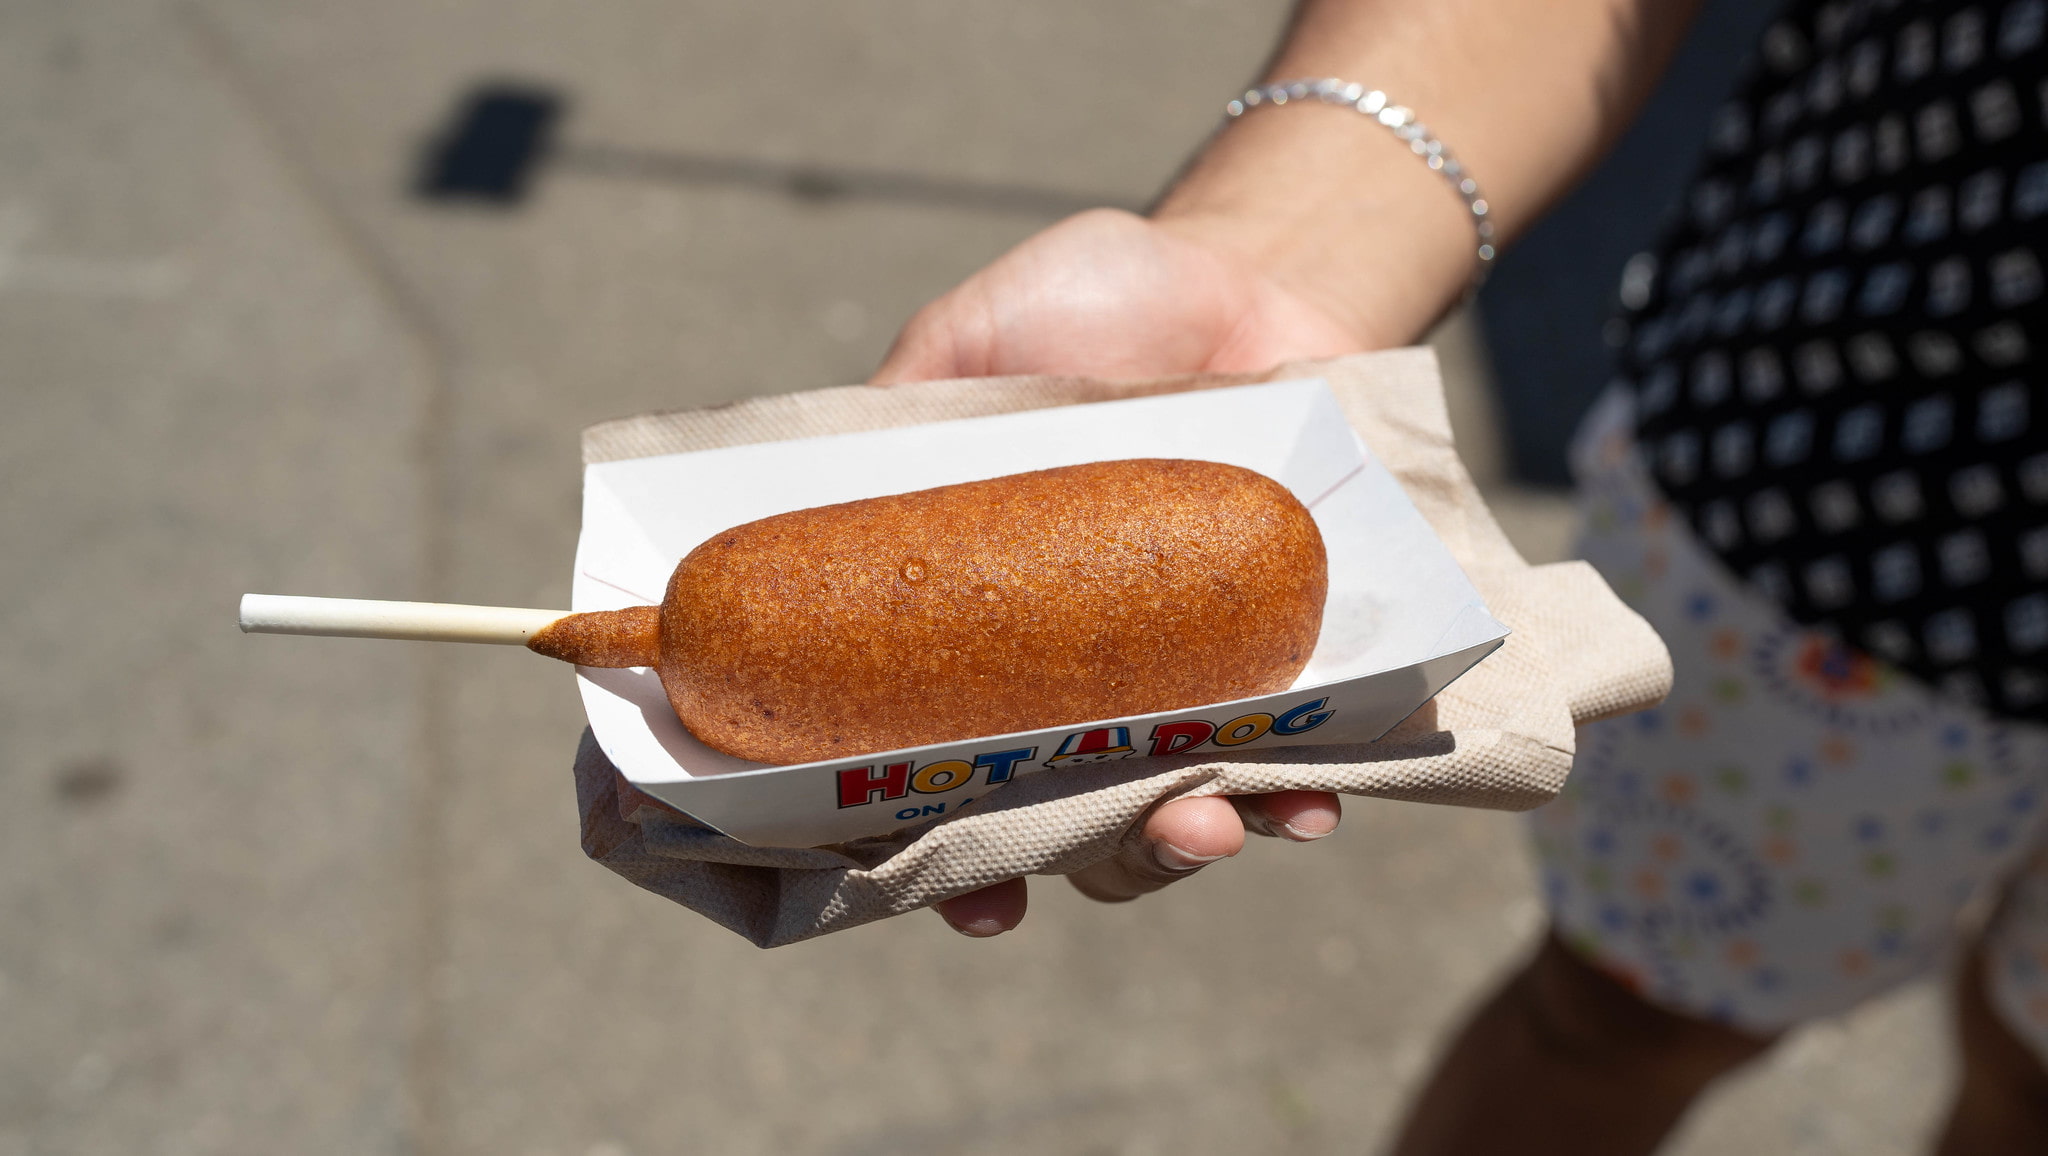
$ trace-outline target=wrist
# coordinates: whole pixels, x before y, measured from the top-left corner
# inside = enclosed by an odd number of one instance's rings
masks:
[[[1313,105],[1255,110],[1220,133],[1152,214],[1162,228],[1255,269],[1326,313],[1367,349],[1412,343],[1461,298],[1473,278],[1477,240],[1469,213],[1459,197],[1402,142],[1379,125],[1344,107]]]

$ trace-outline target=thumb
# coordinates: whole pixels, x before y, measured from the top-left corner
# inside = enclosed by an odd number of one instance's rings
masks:
[[[868,384],[876,386],[888,386],[913,382],[985,375],[987,357],[971,356],[964,341],[958,315],[961,311],[961,293],[956,290],[922,307],[902,328]]]
[[[1137,839],[1128,839],[1115,855],[1067,877],[1084,895],[1102,902],[1122,902],[1155,891],[1188,876],[1210,863],[1237,854],[1244,844],[1245,829],[1237,811],[1227,797],[1176,798],[1160,805],[1145,822]]]

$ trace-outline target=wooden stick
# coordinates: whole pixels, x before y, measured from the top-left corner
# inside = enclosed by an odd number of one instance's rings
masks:
[[[569,613],[564,611],[452,604],[245,594],[240,603],[239,626],[245,632],[523,645],[536,633]]]

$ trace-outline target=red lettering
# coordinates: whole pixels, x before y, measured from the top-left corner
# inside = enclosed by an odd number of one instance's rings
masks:
[[[839,808],[863,805],[872,802],[878,795],[885,800],[902,798],[907,794],[910,762],[887,764],[880,776],[874,776],[872,767],[851,768],[838,773]]]
[[[1212,737],[1215,729],[1212,724],[1199,720],[1157,724],[1152,733],[1150,757],[1157,757],[1184,752],[1202,744]]]

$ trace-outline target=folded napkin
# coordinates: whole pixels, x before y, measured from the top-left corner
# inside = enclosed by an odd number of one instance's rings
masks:
[[[1123,761],[1020,778],[959,812],[884,837],[812,849],[757,848],[714,831],[626,783],[586,730],[574,765],[585,852],[631,881],[705,915],[763,947],[783,945],[905,912],[1012,877],[1075,873],[1118,852],[1157,803],[1176,797],[1302,789],[1502,810],[1528,810],[1556,796],[1572,764],[1576,725],[1656,704],[1671,688],[1671,662],[1658,636],[1582,562],[1530,567],[1506,540],[1455,453],[1434,354],[1415,348],[1288,364],[1261,375],[1204,375],[1136,382],[1057,377],[963,379],[884,388],[853,386],[751,400],[710,409],[642,415],[600,424],[583,434],[584,458],[591,463],[1243,384],[1320,377],[1328,382],[1349,419],[1462,565],[1495,616],[1514,631],[1503,646],[1381,740],[1368,744],[1297,747]]]

